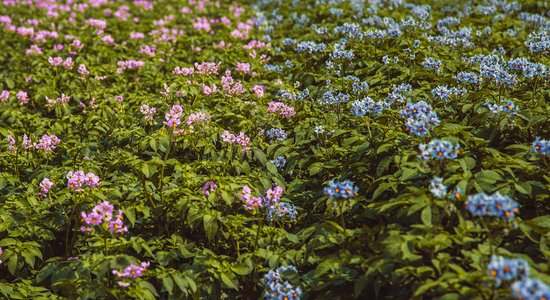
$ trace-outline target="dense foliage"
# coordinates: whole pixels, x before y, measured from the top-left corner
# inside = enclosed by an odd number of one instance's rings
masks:
[[[550,91],[549,87],[550,17],[547,1],[446,1],[358,0],[161,1],[141,0],[23,1],[4,0],[0,8],[0,294],[7,299],[350,299],[550,299]]]

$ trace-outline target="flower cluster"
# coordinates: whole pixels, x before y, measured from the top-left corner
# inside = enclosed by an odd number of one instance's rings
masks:
[[[9,135],[7,136],[8,146],[8,150],[14,153],[18,150],[17,146],[15,146],[16,142],[15,138],[11,135]]]
[[[178,66],[173,69],[173,74],[177,75],[186,76],[193,75],[194,73],[194,69],[193,67],[187,68],[182,68]]]
[[[196,74],[207,75],[217,75],[218,73],[218,69],[221,63],[217,63],[204,62],[200,63],[195,63],[194,65]]]
[[[432,90],[432,95],[435,97],[446,101],[449,100],[451,95],[455,95],[458,96],[465,95],[467,91],[465,88],[459,89],[452,87],[442,86],[438,86]]]
[[[246,136],[244,132],[240,132],[239,135],[237,135],[233,134],[226,130],[222,133],[222,140],[227,143],[232,144],[234,143],[239,145],[243,147],[242,151],[245,152],[251,149],[248,145],[250,141],[250,138]]]
[[[370,97],[366,97],[361,100],[357,100],[352,103],[351,107],[351,111],[353,115],[358,116],[364,116],[368,113],[369,113],[375,116],[381,113],[382,110],[387,107],[384,102],[380,101],[378,102],[374,102]]]
[[[525,300],[535,300],[550,299],[550,287],[546,284],[539,280],[527,277],[522,280],[518,280],[511,285],[512,293],[515,298]]]
[[[144,104],[140,106],[140,112],[144,115],[145,121],[146,123],[150,122],[154,122],[154,116],[156,113],[156,108],[154,107],[150,107],[146,104]]]
[[[355,186],[353,182],[349,180],[347,180],[340,182],[336,182],[332,180],[328,182],[328,186],[324,188],[324,194],[329,198],[344,198],[344,199],[356,197],[358,196],[359,187]]]
[[[431,57],[428,57],[421,63],[422,67],[436,71],[440,71],[441,65],[442,67],[442,62]]]
[[[289,118],[295,115],[295,112],[294,107],[288,106],[286,105],[282,102],[277,102],[273,101],[268,104],[268,114],[272,114],[277,112],[282,116]]]
[[[242,194],[239,198],[245,203],[244,207],[249,210],[253,210],[257,207],[266,207],[279,201],[282,196],[283,190],[281,186],[276,186],[273,188],[266,191],[264,197],[252,197],[252,191],[246,184],[242,189]]]
[[[42,136],[38,142],[34,144],[35,148],[38,149],[43,150],[47,152],[51,152],[51,151],[55,150],[56,146],[60,143],[60,139],[55,135],[46,135],[46,134]]]
[[[22,144],[25,150],[29,150],[33,149],[42,150],[47,153],[52,152],[60,142],[60,139],[55,135],[43,135],[37,143],[33,143],[31,139],[24,133]],[[18,148],[15,146],[16,142],[15,138],[11,135],[7,135],[8,145],[9,143],[8,149],[12,152],[16,152]]]
[[[465,205],[470,213],[475,216],[493,216],[498,217],[504,220],[512,220],[519,212],[519,206],[517,202],[508,196],[502,195],[497,192],[497,193],[490,195],[483,193],[479,193],[468,197]]]
[[[246,90],[243,85],[240,81],[235,82],[233,78],[230,70],[226,70],[225,74],[223,75],[221,79],[222,89],[226,91],[229,95],[239,95],[243,94]]]
[[[550,295],[550,287],[541,281],[530,277],[528,263],[522,259],[516,259],[493,255],[487,269],[489,276],[493,277],[497,287],[501,286],[503,282],[508,283],[512,282],[510,285],[513,297],[517,299],[528,300],[532,300],[549,299]]]
[[[48,61],[52,67],[53,66],[56,67],[61,65],[66,69],[72,69],[74,66],[74,62],[72,58],[73,57],[67,57],[64,61],[62,57],[51,57],[51,55],[48,59]]]
[[[418,149],[422,152],[418,157],[424,160],[428,160],[430,158],[434,158],[438,160],[447,159],[455,159],[458,157],[460,146],[459,144],[455,145],[449,141],[443,140],[435,139],[426,144],[420,144]]]
[[[297,215],[297,211],[295,206],[289,203],[283,202],[276,202],[268,207],[267,214],[267,216],[268,220],[273,221],[277,219],[296,219]]]
[[[139,265],[131,264],[122,271],[114,270],[112,270],[112,272],[117,278],[129,278],[134,279],[142,276],[147,269],[150,265],[150,263],[148,262],[143,262]],[[126,287],[129,286],[130,282],[126,281],[118,281],[117,284],[122,287]]]
[[[320,104],[325,105],[332,105],[340,103],[346,103],[350,100],[351,96],[347,94],[340,92],[339,93],[335,95],[335,91],[326,91],[319,100]]]
[[[531,146],[533,152],[544,155],[550,155],[550,141],[546,140],[541,140],[538,136],[532,144],[532,148]]]
[[[23,91],[18,91],[17,95],[16,93],[16,98],[23,104],[27,104],[29,100],[29,96],[28,96],[27,92]]]
[[[271,270],[262,278],[261,283],[265,290],[264,293],[264,298],[271,300],[299,300],[302,294],[302,291],[300,287],[294,287],[286,280],[288,276],[297,275],[298,272],[295,266],[283,266],[273,270]]]
[[[135,60],[131,59],[133,60],[120,61],[116,62],[118,67],[116,72],[118,73],[122,73],[126,70],[138,69],[143,67],[145,64],[146,63],[140,60]]]
[[[100,178],[92,172],[85,173],[80,170],[79,171],[73,172],[71,171],[67,173],[66,177],[68,181],[67,185],[69,189],[74,190],[78,192],[83,192],[82,186],[86,185],[93,188],[95,188],[101,185]]]
[[[502,281],[510,281],[516,279],[523,278],[528,276],[529,267],[526,261],[522,259],[508,259],[501,256],[497,256],[493,255],[490,262],[488,266],[488,274],[494,278],[498,287],[501,285]]]
[[[432,107],[424,101],[420,101],[413,104],[409,102],[401,111],[401,115],[407,118],[405,125],[406,131],[410,134],[414,134],[419,136],[423,136],[429,133],[429,129],[434,126],[438,125],[440,121],[436,113],[432,111]]]
[[[85,225],[81,226],[80,231],[87,233],[94,233],[94,226],[107,230],[111,233],[116,233],[120,234],[128,231],[128,228],[124,225],[123,220],[123,214],[122,210],[118,210],[116,215],[114,215],[114,206],[107,201],[103,201],[102,203],[96,205],[92,210],[92,212],[87,214],[84,210],[81,213],[82,221]]]
[[[502,100],[500,104],[494,103],[487,103],[485,104],[489,109],[490,112],[494,114],[502,113],[503,112],[507,113],[511,116],[512,116],[516,115],[519,110],[519,109],[516,105],[512,100]]]
[[[207,181],[203,187],[201,191],[206,196],[208,196],[217,189],[217,185],[212,181]]]
[[[45,107],[52,108],[57,104],[61,104],[69,102],[71,98],[70,96],[65,96],[67,95],[63,94],[59,97],[55,99],[50,99],[50,98],[46,96],[45,99],[47,103]]]
[[[198,122],[204,122],[204,123],[208,122],[211,118],[211,116],[204,114],[206,113],[200,112],[196,112],[198,113],[194,113],[188,116],[186,123],[188,126],[192,126],[194,124]]]
[[[483,79],[473,72],[459,72],[455,77],[457,83],[466,83],[474,85],[480,85]]]
[[[287,134],[285,130],[284,129],[276,128],[272,128],[266,131],[266,135],[271,139],[275,139],[279,141],[285,141],[287,138]]]
[[[173,105],[169,112],[165,114],[165,120],[164,124],[173,129],[181,124],[181,117],[183,112],[183,108],[179,105]]]
[[[37,194],[43,197],[46,197],[50,189],[53,187],[54,183],[50,181],[50,179],[46,177],[46,178],[43,179],[39,185],[40,189],[39,193]]]

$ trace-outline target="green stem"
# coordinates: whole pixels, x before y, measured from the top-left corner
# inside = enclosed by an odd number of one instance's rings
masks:
[[[347,236],[347,232],[346,228],[345,221],[344,217],[343,212],[342,204],[340,204],[339,206],[340,220],[341,218],[342,227],[344,231],[344,236]]]
[[[169,131],[169,140],[168,149],[167,149],[163,159],[163,165],[161,170],[160,179],[158,190],[161,202],[164,202],[163,193],[163,184],[164,178],[165,164],[164,164],[168,158],[171,149],[172,139],[172,131]]]
[[[255,252],[258,247],[259,239],[259,235],[261,230],[263,226],[264,221],[263,217],[261,217],[258,225],[256,234],[254,250],[253,252]]]

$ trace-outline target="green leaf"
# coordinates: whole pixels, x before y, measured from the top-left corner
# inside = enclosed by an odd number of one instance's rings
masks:
[[[267,159],[265,153],[261,150],[259,149],[255,149],[254,152],[255,157],[263,164],[261,165],[266,165],[267,161]]]
[[[428,205],[422,210],[421,215],[422,222],[427,226],[432,226],[432,210],[430,205]]]
[[[309,172],[310,176],[311,176],[318,174],[322,169],[323,171],[323,163],[319,162],[314,162],[309,168]]]
[[[232,274],[228,276],[225,272],[223,273],[221,273],[221,279],[224,284],[228,287],[232,289],[236,289],[238,288],[236,279],[234,277]]]
[[[164,287],[171,296],[174,293],[172,292],[174,283],[171,277],[167,276],[166,276],[162,278],[162,283]]]
[[[251,272],[251,268],[245,264],[239,264],[231,267],[232,271],[238,275],[247,275]]]

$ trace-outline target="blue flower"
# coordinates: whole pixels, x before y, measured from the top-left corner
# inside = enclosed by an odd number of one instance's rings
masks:
[[[495,216],[507,221],[513,219],[519,212],[518,208],[519,206],[517,202],[508,196],[504,196],[497,192],[497,193],[490,195],[483,193],[479,193],[468,197],[468,199],[465,203],[466,207],[473,216]]]
[[[501,285],[502,281],[509,281],[521,278],[528,277],[528,271],[529,271],[527,262],[522,259],[508,259],[501,256],[497,256],[493,255],[490,262],[488,266],[488,271],[489,275],[495,279],[497,286]]]
[[[436,177],[431,180],[430,187],[430,192],[436,197],[440,199],[442,199],[446,196],[447,192],[447,188],[443,183],[443,179],[439,177]]]
[[[324,188],[324,194],[329,198],[343,198],[345,199],[350,198],[357,197],[359,189],[355,186],[353,182],[349,180],[347,180],[340,182],[335,182],[332,180],[328,182],[328,186]]]
[[[279,156],[275,159],[270,161],[278,168],[283,168],[286,164],[286,160],[284,156]]]
[[[279,141],[284,141],[287,139],[287,135],[284,129],[276,128],[272,128],[266,131],[266,135],[271,139],[275,139]]]
[[[267,217],[270,221],[274,221],[276,219],[296,219],[297,215],[297,210],[295,206],[291,204],[284,202],[278,202],[268,207],[267,213]]]
[[[536,279],[528,278],[524,278],[524,279],[514,282],[511,286],[513,296],[518,299],[533,300],[550,299],[550,287],[541,281]]]
[[[419,149],[421,153],[419,157],[424,160],[431,158],[429,157],[434,158],[438,160],[447,159],[457,159],[460,147],[458,143],[455,147],[455,145],[448,141],[435,139],[428,144],[423,144],[419,145]]]
[[[546,140],[541,140],[540,137],[536,137],[535,141],[532,144],[532,151],[539,154],[546,155],[550,155],[550,141]]]
[[[302,294],[301,288],[292,286],[286,279],[292,274],[297,274],[298,272],[295,266],[283,266],[274,270],[270,270],[267,274],[265,274],[261,280],[261,284],[264,288],[264,295],[265,299],[274,300],[299,300]]]

